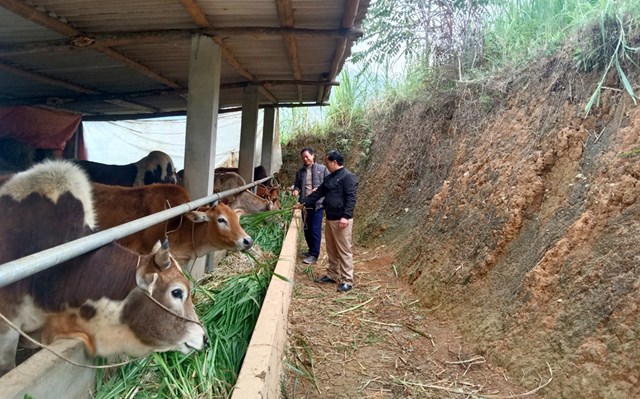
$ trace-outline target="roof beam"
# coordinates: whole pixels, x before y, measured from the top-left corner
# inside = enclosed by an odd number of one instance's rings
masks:
[[[252,82],[255,78],[239,61],[225,45],[222,38],[215,34],[212,38],[221,49],[223,58],[239,73]],[[192,18],[195,24],[202,28],[212,28],[203,11],[197,2],[197,0],[180,0],[181,3]],[[277,105],[278,101],[272,93],[263,86],[259,86],[258,90],[270,101]]]
[[[298,49],[296,37],[286,33],[283,38],[284,43],[288,58],[289,58],[289,63],[293,73],[294,79],[298,80],[302,80],[303,78],[298,58]],[[292,28],[295,22],[293,8],[290,0],[276,0],[276,6],[280,24],[284,28]],[[296,85],[298,97],[298,101],[302,101],[303,96],[302,87],[301,85]]]
[[[0,0],[0,6],[5,8],[24,18],[56,32],[75,39],[79,37],[86,39],[87,35],[67,24],[19,0]],[[178,84],[168,79],[153,71],[148,67],[137,62],[106,46],[97,45],[91,47],[115,60],[126,65],[150,78],[162,83],[173,88],[180,88]]]
[[[145,44],[164,43],[168,41],[189,40],[192,35],[199,33],[206,36],[235,37],[252,37],[258,39],[266,39],[279,37],[308,38],[349,38],[356,39],[362,36],[362,31],[357,29],[324,29],[244,27],[242,28],[199,29],[168,30],[133,32],[124,32],[104,34],[82,34],[68,39],[17,45],[0,45],[0,57],[56,52],[78,51],[100,47],[112,47]]]
[[[349,40],[348,38],[339,38],[337,42],[336,50],[334,56],[328,78],[329,82],[335,80],[338,71],[344,62],[344,56]],[[359,0],[347,0],[345,7],[345,11],[342,22],[342,28],[346,29],[350,29],[353,27],[359,6]],[[326,101],[330,93],[329,89],[325,87],[322,102]]]
[[[45,105],[58,106],[68,103],[94,102],[99,101],[110,102],[116,104],[123,104],[122,102],[130,102],[134,108],[146,107],[153,110],[154,109],[131,101],[139,98],[158,97],[175,95],[184,96],[187,94],[187,90],[182,88],[180,89],[154,90],[142,92],[115,93],[107,94],[82,88],[79,86],[72,85],[66,88],[83,93],[83,95],[73,95],[62,97],[54,97],[46,96],[22,98],[6,97],[8,98],[0,98],[0,106],[31,105]],[[309,86],[338,86],[339,82],[327,82],[288,80],[261,80],[259,81],[245,81],[223,84],[221,84],[221,90],[230,89],[243,88],[249,85],[255,85],[268,87],[271,86],[294,85]],[[29,73],[28,71],[20,70],[16,71],[16,68],[0,63],[0,70],[9,71],[13,73]],[[65,82],[52,80],[47,82],[52,85],[64,85]],[[32,79],[51,79],[39,75]]]
[[[176,116],[185,116],[187,111],[183,110],[181,111],[170,111],[151,113],[146,113],[114,114],[95,114],[87,116],[83,116],[83,121],[102,121],[121,120],[125,119],[129,120]],[[324,103],[320,104],[314,103],[280,103],[275,105],[267,104],[259,105],[259,108],[275,107],[278,108],[294,108],[314,106],[327,106],[330,104]],[[219,114],[235,112],[239,112],[242,111],[242,107],[232,107],[218,110]]]

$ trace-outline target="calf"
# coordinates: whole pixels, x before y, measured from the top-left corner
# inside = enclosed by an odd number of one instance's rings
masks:
[[[150,227],[142,231],[123,238],[118,242],[128,248],[141,253],[146,253],[150,251],[158,237],[167,235],[173,254],[181,260],[189,261],[215,250],[238,250],[249,249],[253,244],[253,240],[240,226],[238,213],[226,205],[220,203],[212,207],[204,207]],[[100,228],[105,229],[191,201],[187,192],[182,186],[170,184],[157,184],[132,188],[112,186],[94,183],[94,201]]]
[[[111,243],[98,249],[0,288],[0,312],[25,333],[36,335],[42,334],[45,341],[63,337],[78,338],[84,342],[89,353],[100,356],[123,354],[139,356],[155,351],[177,350],[186,353],[193,349],[202,350],[206,343],[206,333],[197,316],[191,299],[189,283],[176,261],[169,253],[168,243],[155,245],[151,254],[141,256],[115,243]],[[91,234],[96,224],[96,216],[92,204],[90,183],[80,168],[68,162],[57,161],[40,164],[27,171],[16,174],[0,188],[0,264]],[[15,356],[20,334],[4,322],[0,320],[0,375],[15,367]]]

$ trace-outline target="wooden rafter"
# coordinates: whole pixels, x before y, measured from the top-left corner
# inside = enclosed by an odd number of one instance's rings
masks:
[[[21,1],[17,0],[0,0],[0,6],[5,8],[24,18],[56,32],[75,39],[80,38],[87,37],[87,35],[75,28]],[[150,68],[133,60],[114,50],[107,46],[97,45],[91,47],[117,61],[126,65],[130,68],[144,74],[150,78],[176,89],[181,87],[176,83],[164,77]],[[139,109],[141,105],[137,104],[123,103],[118,103],[121,105],[132,105]]]
[[[213,39],[220,48],[224,59],[239,73],[250,81],[254,81],[255,77],[239,61],[226,46],[220,36],[214,34]],[[202,28],[212,28],[203,11],[196,0],[180,0],[181,3],[192,18],[195,24]],[[272,93],[263,86],[259,86],[258,90],[270,101],[277,105],[278,101]]]
[[[333,58],[328,78],[331,81],[335,80],[337,74],[344,62],[344,56],[349,40],[348,38],[339,38],[337,42],[336,50]],[[347,0],[345,7],[345,11],[342,22],[342,28],[349,29],[353,27],[359,4],[359,0]],[[325,88],[322,101],[326,101],[331,91]]]
[[[246,27],[244,28],[198,29],[169,30],[96,34],[84,36],[78,36],[68,39],[18,45],[0,45],[0,57],[57,52],[79,51],[101,47],[112,47],[132,45],[164,43],[171,41],[187,40],[197,33],[213,37],[242,37],[246,36],[256,38],[284,37],[303,38],[351,38],[356,39],[362,36],[362,31],[355,29],[314,29]]]
[[[195,24],[201,27],[209,27],[210,25],[209,21],[208,21],[204,12],[200,6],[197,2],[197,0],[180,0],[181,5],[182,4],[193,20]]]
[[[298,58],[298,47],[296,37],[289,34],[285,34],[283,39],[289,62],[291,68],[293,73],[294,79],[298,80],[302,80],[303,78]],[[276,0],[276,5],[280,26],[284,28],[293,28],[295,22],[293,8],[290,0]],[[302,87],[301,85],[296,85],[297,92],[299,101],[302,101],[303,96]]]
[[[165,112],[160,112],[149,114],[122,114],[118,115],[114,114],[105,115],[97,114],[90,116],[83,117],[83,120],[88,121],[106,121],[128,119],[133,120],[133,119],[165,117],[174,116],[182,116],[186,115],[186,111],[167,111]],[[259,105],[259,108],[275,107],[276,108],[294,108],[314,106],[328,106],[329,104],[325,103],[319,104],[315,102],[310,103],[279,103],[274,105],[270,104],[265,104]],[[242,107],[221,108],[218,112],[220,114],[242,111]]]
[[[52,97],[42,96],[38,97],[16,98],[12,97],[0,98],[0,106],[31,105],[41,105],[45,104],[58,106],[69,103],[95,102],[99,101],[110,102],[116,104],[127,102],[131,102],[131,108],[135,107],[139,108],[144,106],[130,101],[140,98],[170,96],[175,95],[184,96],[188,93],[186,89],[168,89],[139,92],[108,94],[101,93],[85,89],[81,93],[82,87],[71,85],[69,89],[83,94],[79,95],[73,95],[62,97]],[[245,81],[221,84],[221,90],[242,88],[252,85],[269,87],[274,86],[288,85],[317,86],[321,87],[328,86],[337,86],[339,82],[327,82],[288,80],[262,80],[258,81]],[[49,84],[64,87],[65,82],[52,80],[47,82]],[[10,67],[5,64],[0,63],[0,70],[9,70]],[[11,69],[11,73],[29,73],[26,71],[15,71],[15,69]],[[34,78],[43,79],[39,74]],[[147,107],[150,110],[158,111],[152,108]]]

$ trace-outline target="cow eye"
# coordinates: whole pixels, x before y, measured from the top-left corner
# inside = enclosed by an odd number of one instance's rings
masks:
[[[183,299],[183,290],[178,288],[171,291],[172,298]]]
[[[221,217],[220,217],[217,219],[218,223],[222,223],[227,224],[227,220],[225,218]]]

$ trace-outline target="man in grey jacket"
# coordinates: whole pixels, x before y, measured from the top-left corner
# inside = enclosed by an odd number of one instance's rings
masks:
[[[315,164],[315,159],[314,150],[310,147],[304,147],[301,152],[301,156],[303,163],[303,167],[296,172],[293,195],[299,195],[300,203],[319,187],[323,182],[325,176],[329,174],[328,170],[325,165]],[[322,233],[323,207],[322,202],[324,198],[320,198],[315,203],[305,206],[304,231],[305,240],[308,246],[308,251],[304,254],[305,258],[303,262],[307,264],[313,264],[317,262],[319,256]]]

